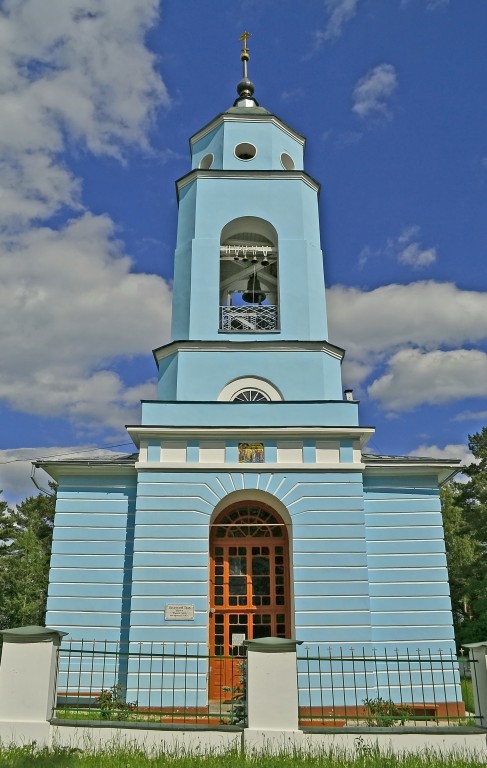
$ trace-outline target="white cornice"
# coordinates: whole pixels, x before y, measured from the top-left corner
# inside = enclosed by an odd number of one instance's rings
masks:
[[[227,351],[236,352],[291,352],[322,352],[341,361],[345,354],[344,350],[325,341],[250,341],[234,341],[224,340],[220,341],[174,341],[152,351],[157,362],[178,351],[203,352]]]
[[[297,180],[302,181],[317,193],[320,189],[320,184],[304,171],[266,170],[212,170],[194,169],[175,182],[179,200],[179,193],[183,188],[191,183],[196,179],[213,179],[218,178],[229,179],[274,180],[278,181],[285,180]]]
[[[178,470],[186,472],[191,471],[214,471],[223,472],[227,471],[250,472],[267,472],[278,473],[282,471],[317,472],[328,471],[363,471],[366,466],[362,463],[303,463],[287,463],[283,462],[251,464],[239,463],[231,463],[171,462],[136,462],[135,467],[138,471],[151,470]]]
[[[418,476],[433,475],[438,478],[438,482],[442,485],[446,482],[454,477],[462,468],[459,466],[460,460],[448,462],[443,461],[439,462],[432,458],[430,461],[415,462],[414,459],[405,461],[391,457],[391,459],[369,464],[365,458],[365,468],[364,475],[369,476],[404,476],[413,474]]]
[[[234,114],[222,113],[215,118],[196,133],[190,139],[190,145],[191,147],[214,130],[220,125],[226,122],[255,123],[260,123],[264,122],[273,124],[304,147],[306,143],[306,138],[294,130],[276,116],[271,114],[265,114],[249,116],[241,114]]]
[[[59,477],[69,475],[75,476],[88,474],[98,476],[126,476],[135,474],[135,459],[133,464],[126,463],[122,464],[98,464],[95,462],[87,460],[75,464],[67,462],[36,462],[36,466],[40,467],[51,477],[55,480]]]
[[[203,427],[145,426],[131,425],[126,428],[132,440],[139,447],[141,438],[146,439],[159,439],[170,438],[179,440],[190,439],[195,439],[205,440],[218,438],[256,440],[273,438],[280,439],[290,436],[294,437],[319,439],[342,438],[359,440],[361,449],[375,432],[375,428],[365,427],[273,427]]]

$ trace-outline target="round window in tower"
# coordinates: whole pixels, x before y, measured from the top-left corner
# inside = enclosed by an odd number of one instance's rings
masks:
[[[232,399],[235,402],[247,403],[252,402],[269,402],[270,398],[267,394],[257,389],[251,388],[247,388],[239,391]]]
[[[253,144],[247,143],[239,143],[235,148],[234,153],[237,158],[244,161],[248,161],[254,158],[257,152],[256,148]]]
[[[214,158],[213,154],[209,153],[208,152],[201,160],[199,164],[199,168],[202,169],[207,170],[205,169],[210,169],[213,163]]]
[[[281,164],[284,169],[290,171],[295,169],[295,164],[292,158],[288,153],[284,152],[282,152],[280,158]]]

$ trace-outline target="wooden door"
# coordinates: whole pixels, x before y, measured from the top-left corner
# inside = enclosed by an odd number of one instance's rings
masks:
[[[210,540],[210,652],[211,656],[209,700],[232,698],[232,690],[239,686],[241,672],[239,661],[245,654],[244,639],[254,639],[270,636],[290,638],[289,582],[288,544],[286,528],[275,512],[261,505],[249,504],[239,504],[224,512],[212,528]]]

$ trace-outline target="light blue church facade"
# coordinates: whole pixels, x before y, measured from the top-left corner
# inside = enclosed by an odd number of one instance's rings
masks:
[[[328,340],[318,208],[319,183],[304,170],[305,138],[254,101],[252,84],[243,79],[236,103],[191,138],[191,169],[177,184],[179,211],[173,295],[172,341],[154,352],[158,370],[157,399],[143,402],[141,423],[127,428],[138,450],[133,456],[41,463],[59,484],[46,625],[69,632],[71,638],[120,642],[130,648],[144,642],[195,642],[219,656],[239,654],[243,639],[269,636],[294,637],[309,646],[385,651],[453,650],[454,642],[438,486],[455,472],[456,462],[367,454],[366,444],[375,431],[359,422],[358,402],[342,388],[341,367],[344,352]],[[219,681],[210,677],[209,697],[215,696]]]

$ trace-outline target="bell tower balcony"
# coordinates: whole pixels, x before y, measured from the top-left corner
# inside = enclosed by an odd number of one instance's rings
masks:
[[[226,333],[252,333],[279,332],[279,314],[277,305],[251,305],[249,306],[220,306],[220,319],[219,330]]]

